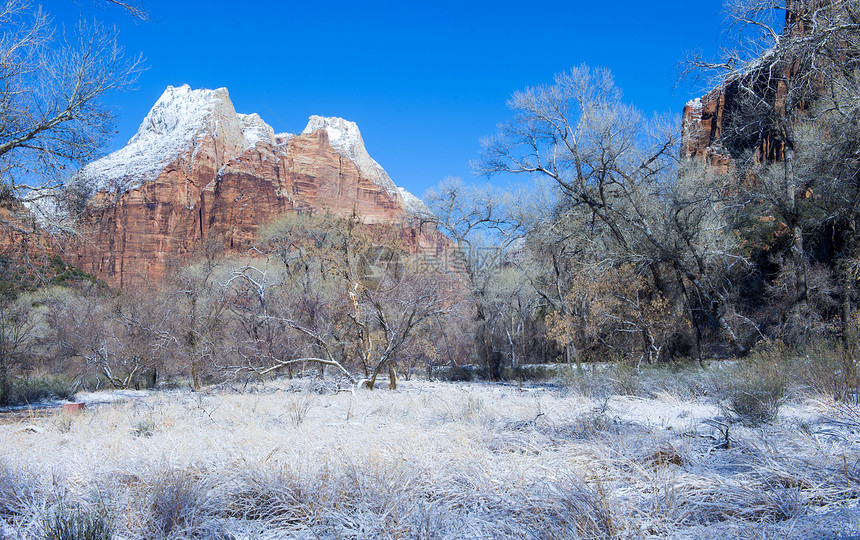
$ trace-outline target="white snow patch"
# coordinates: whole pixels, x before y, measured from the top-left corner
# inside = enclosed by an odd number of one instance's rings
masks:
[[[58,203],[58,198],[62,196],[57,190],[53,189],[43,191],[37,190],[28,194],[22,198],[21,202],[33,216],[38,224],[43,228],[50,230],[56,229],[58,225],[62,228],[69,216],[65,209],[62,209]]]
[[[226,89],[210,90],[192,90],[187,84],[179,87],[169,86],[146,116],[136,133],[123,148],[82,168],[76,176],[93,186],[94,191],[109,190],[122,192],[137,188],[144,182],[155,179],[171,161],[188,148],[203,131],[214,111],[221,102],[229,100]]]
[[[242,129],[246,144],[246,148],[251,148],[255,146],[257,142],[264,142],[270,144],[274,144],[275,136],[273,128],[263,121],[261,117],[255,113],[250,114],[237,114],[238,117],[242,124]]]
[[[397,192],[397,187],[379,164],[369,156],[365,148],[360,132],[356,123],[336,117],[323,117],[314,115],[310,117],[307,125],[302,134],[308,134],[324,129],[328,135],[330,144],[332,148],[355,163],[358,168],[364,175],[390,191]]]
[[[420,215],[433,216],[428,207],[418,198],[403,188],[396,186],[384,169],[368,154],[356,123],[337,117],[325,117],[313,115],[302,133],[303,136],[324,129],[327,133],[331,147],[340,154],[352,161],[364,176],[385,189],[395,198],[399,196],[403,201],[405,210],[410,213]]]
[[[614,396],[608,401],[612,411],[619,419],[640,424],[649,427],[680,432],[696,430],[704,420],[716,417],[721,413],[717,405],[705,402],[676,399],[666,393],[655,399],[627,396]]]
[[[433,217],[433,213],[422,200],[411,193],[404,188],[398,187],[399,192],[402,198],[408,212],[417,215],[427,217]]]
[[[290,140],[296,137],[296,135],[292,133],[278,133],[274,135],[274,142],[275,146],[280,146],[286,144]]]

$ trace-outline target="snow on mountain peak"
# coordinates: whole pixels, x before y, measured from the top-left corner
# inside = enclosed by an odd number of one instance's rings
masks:
[[[409,212],[420,215],[433,215],[422,201],[406,190],[397,186],[382,167],[374,160],[370,156],[366,149],[361,135],[356,123],[337,117],[327,117],[312,115],[302,134],[303,136],[323,129],[327,132],[330,144],[333,149],[353,162],[364,176],[384,188],[394,197],[400,197]]]
[[[275,136],[273,128],[263,121],[261,117],[256,113],[250,114],[237,114],[242,124],[243,132],[245,139],[247,148],[255,146],[257,142],[265,142],[270,144],[274,143]]]
[[[328,134],[330,144],[336,150],[356,155],[362,150],[366,152],[360,132],[356,123],[337,117],[326,117],[314,115],[309,118],[308,124],[302,133],[304,135],[321,130],[326,130]]]
[[[168,86],[165,91],[149,112],[136,133],[129,141],[128,145],[158,137],[187,136],[189,131],[196,130],[214,110],[219,101],[229,100],[229,96],[225,87],[214,90],[199,89],[193,91],[188,84],[178,87]]]
[[[70,185],[84,185],[93,193],[100,191],[123,192],[137,188],[145,182],[156,179],[167,166],[181,156],[190,156],[192,163],[201,142],[208,138],[218,140],[218,167],[260,142],[283,146],[294,134],[278,134],[256,114],[237,114],[226,88],[194,90],[187,84],[178,87],[168,86],[144,119],[136,133],[123,148],[85,166],[69,181]],[[430,212],[419,199],[403,189],[397,187],[382,167],[367,153],[358,126],[353,122],[333,117],[311,116],[302,135],[325,129],[332,148],[345,157],[351,160],[365,177],[386,189],[395,200],[400,200],[406,210],[413,214],[426,215]]]
[[[272,142],[275,132],[257,115],[238,115],[235,111],[226,88],[192,90],[188,84],[176,87],[169,85],[144,119],[136,133],[123,148],[82,168],[75,181],[88,183],[96,191],[106,190],[123,192],[139,187],[142,183],[157,178],[166,166],[207,136],[218,137],[224,141],[228,151],[233,154],[237,154],[261,141]]]

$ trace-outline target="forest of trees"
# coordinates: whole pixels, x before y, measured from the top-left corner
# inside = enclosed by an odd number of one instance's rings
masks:
[[[472,365],[487,379],[513,377],[526,364],[614,361],[636,364],[743,356],[763,341],[801,348],[820,342],[854,351],[860,319],[860,242],[860,6],[847,0],[732,0],[728,6],[740,48],[713,62],[690,57],[684,66],[732,96],[718,137],[708,150],[727,166],[680,156],[681,128],[678,118],[648,117],[624,100],[609,71],[580,65],[555,76],[553,83],[516,92],[508,102],[512,115],[484,145],[475,167],[486,180],[471,184],[448,178],[424,197],[451,243],[444,256],[408,252],[396,227],[364,225],[359,216],[289,215],[263,228],[252,256],[224,256],[214,238],[192,262],[176,261],[168,279],[149,290],[115,291],[56,260],[24,268],[10,253],[4,258],[0,310],[0,401],[10,400],[13,377],[62,372],[79,381],[124,387],[184,379],[194,386],[229,379],[313,373],[371,387],[382,373],[394,388],[398,377]],[[7,205],[22,197],[18,171],[51,170],[51,196],[63,188],[60,167],[85,160],[103,137],[108,116],[98,107],[103,94],[132,82],[139,63],[123,59],[109,32],[61,51],[62,71],[52,62],[32,65],[44,22],[18,2],[8,0],[0,21],[13,29],[0,45],[0,157]],[[49,70],[55,76],[32,94],[20,91],[22,81]],[[519,175],[523,190],[496,188],[487,179]],[[846,377],[856,377],[857,365],[850,365]]]

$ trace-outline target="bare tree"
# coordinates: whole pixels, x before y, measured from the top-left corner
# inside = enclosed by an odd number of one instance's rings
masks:
[[[687,69],[715,75],[708,80],[725,96],[724,126],[718,143],[731,155],[738,170],[737,190],[760,211],[774,215],[785,225],[790,235],[790,266],[784,269],[793,275],[794,299],[785,316],[795,319],[797,326],[804,326],[809,314],[808,258],[807,245],[811,236],[820,230],[825,213],[846,215],[832,207],[826,211],[823,205],[834,191],[831,179],[845,175],[822,175],[822,158],[832,165],[845,163],[849,156],[832,153],[842,136],[832,131],[816,143],[806,135],[823,115],[841,119],[846,132],[856,120],[856,88],[860,58],[860,9],[855,2],[839,0],[730,0],[725,4],[735,42],[715,62],[695,57],[687,60]],[[841,205],[844,211],[854,204]]]
[[[239,317],[246,337],[238,352],[242,363],[224,367],[239,372],[249,372],[262,375],[307,364],[333,368],[351,383],[372,389],[380,373],[387,370],[389,387],[395,389],[397,382],[396,360],[405,351],[423,326],[447,312],[450,305],[444,294],[445,283],[437,277],[408,271],[406,252],[398,245],[396,228],[365,225],[355,216],[347,219],[329,215],[319,216],[290,215],[263,231],[261,244],[257,248],[258,256],[232,271],[224,284],[233,310]]]
[[[105,0],[103,1],[109,5],[114,5],[119,7],[124,10],[130,15],[135,18],[145,21],[149,20],[149,14],[143,6],[143,2],[129,2],[118,0]]]
[[[110,132],[112,117],[102,100],[108,92],[129,88],[135,81],[142,68],[141,58],[127,59],[117,41],[117,31],[96,23],[90,25],[80,24],[72,36],[60,35],[51,24],[48,14],[26,0],[7,0],[0,8],[0,26],[3,32],[0,41],[0,177],[6,193],[18,197],[46,197],[53,192],[43,189],[60,185],[68,173],[67,166],[84,163],[93,157]]]
[[[143,379],[148,379],[147,385],[155,382],[155,370],[166,364],[177,341],[170,330],[173,310],[172,297],[155,291],[128,291],[123,295],[111,295],[97,287],[72,292],[70,296],[51,303],[47,318],[59,344],[60,355],[70,358],[77,358],[116,388],[128,388]]]
[[[366,333],[372,324],[378,328],[379,342],[374,351],[368,350],[366,356],[375,355],[369,363],[372,367],[367,385],[372,390],[378,376],[383,369],[388,369],[389,389],[397,389],[397,375],[395,367],[395,359],[407,346],[422,326],[428,325],[435,319],[447,314],[451,308],[451,299],[443,284],[437,276],[413,272],[399,276],[388,270],[372,287],[365,287],[360,291],[364,302],[357,297],[353,322],[362,326]]]
[[[11,371],[14,364],[22,360],[23,354],[35,338],[34,329],[37,324],[32,307],[27,299],[19,297],[15,289],[4,288],[0,293],[3,297],[0,301],[0,404],[6,404],[10,398],[10,387]]]
[[[426,193],[424,199],[433,211],[439,228],[456,243],[455,249],[447,251],[441,269],[463,274],[463,287],[468,291],[474,306],[475,325],[474,348],[481,364],[487,367],[489,377],[494,380],[499,378],[503,354],[499,342],[511,343],[503,337],[508,329],[500,318],[506,310],[504,305],[511,299],[499,297],[499,277],[509,251],[524,235],[521,213],[523,194],[506,191],[487,185],[466,185],[459,179],[449,178]]]
[[[31,286],[43,284],[37,278],[23,284],[20,277],[44,273],[47,240],[40,235],[31,215],[22,206],[21,201],[38,203],[30,207],[52,224],[64,226],[58,215],[70,198],[58,196],[71,166],[84,163],[93,157],[111,131],[112,117],[102,98],[112,91],[130,88],[142,67],[140,58],[126,59],[116,40],[117,31],[96,23],[79,25],[75,32],[67,35],[55,29],[46,11],[28,0],[0,0],[0,206],[0,226],[3,237],[1,259],[4,267],[0,281],[7,294],[0,296],[0,311],[9,314],[17,311],[17,293]],[[11,326],[4,326],[2,340],[7,343],[19,333]],[[8,386],[7,371],[0,365],[0,386]]]
[[[359,382],[339,356],[342,335],[338,326],[327,313],[318,313],[309,319],[302,320],[301,313],[284,312],[281,302],[286,299],[281,288],[284,282],[278,270],[271,267],[274,258],[266,256],[262,262],[253,261],[233,270],[224,285],[229,290],[228,297],[233,312],[238,315],[246,338],[245,343],[239,343],[237,354],[244,361],[240,364],[221,366],[236,373],[249,372],[263,376],[280,370],[310,364],[333,367],[355,385]],[[280,338],[290,332],[295,332],[304,338],[308,346],[296,348],[279,346]]]
[[[219,268],[214,259],[207,258],[202,261],[176,269],[171,275],[169,291],[177,293],[182,300],[175,303],[175,309],[168,328],[174,329],[174,338],[182,352],[181,357],[187,358],[187,367],[193,390],[201,389],[203,371],[208,366],[213,366],[225,347],[224,336],[228,324],[227,303],[223,293],[223,289],[217,281]]]
[[[514,119],[501,126],[499,135],[486,141],[480,171],[486,174],[511,173],[550,178],[558,188],[558,213],[578,214],[585,228],[579,233],[598,243],[612,265],[635,264],[639,273],[651,273],[655,288],[666,293],[667,277],[676,281],[679,289],[690,288],[695,291],[695,309],[706,311],[719,325],[738,352],[747,351],[729,320],[726,270],[743,259],[726,239],[728,229],[719,192],[681,177],[676,153],[678,139],[672,121],[646,121],[634,107],[624,104],[609,72],[582,66],[556,76],[554,84],[516,92],[508,103],[515,113]]]

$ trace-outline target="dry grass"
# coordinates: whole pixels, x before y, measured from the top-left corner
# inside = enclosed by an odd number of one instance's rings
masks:
[[[40,525],[61,503],[82,509],[105,509],[118,538],[778,538],[849,537],[860,533],[860,418],[855,409],[826,402],[786,403],[774,424],[753,428],[729,423],[712,397],[697,395],[692,379],[679,388],[642,380],[651,397],[624,396],[559,387],[524,388],[485,384],[406,382],[398,390],[318,395],[294,383],[276,382],[235,391],[149,393],[124,402],[92,406],[79,416],[38,418],[0,426],[0,538],[44,538]],[[721,425],[728,426],[730,443],[727,449]]]

